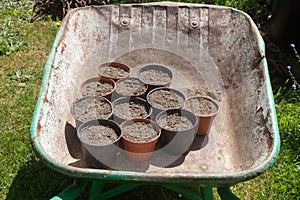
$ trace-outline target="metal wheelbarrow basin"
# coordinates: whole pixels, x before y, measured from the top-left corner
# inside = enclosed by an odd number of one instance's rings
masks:
[[[65,18],[58,32],[45,67],[42,85],[31,126],[31,140],[38,156],[51,168],[66,175],[85,179],[122,182],[127,181],[149,183],[163,183],[194,184],[211,187],[229,186],[256,177],[264,172],[273,164],[279,149],[280,142],[276,116],[264,49],[264,43],[256,26],[248,15],[232,8],[208,5],[161,2],[159,3],[115,5],[72,9]],[[192,96],[202,91],[216,99],[220,105],[220,109],[209,134],[197,137],[188,153],[181,156],[170,155],[161,151],[155,152],[151,160],[145,163],[136,164],[128,161],[121,150],[117,157],[116,161],[110,169],[86,167],[81,161],[82,152],[76,135],[75,122],[70,112],[71,103],[81,96],[79,86],[86,79],[97,76],[97,68],[100,64],[114,61],[124,63],[132,67],[132,75],[135,76],[138,68],[146,63],[159,63],[169,67],[174,72],[174,79],[169,87],[184,91],[187,96]]]

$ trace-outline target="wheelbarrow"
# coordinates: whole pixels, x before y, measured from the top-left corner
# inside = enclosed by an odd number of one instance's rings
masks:
[[[154,3],[95,6],[74,9],[70,11],[64,19],[55,39],[45,66],[41,90],[32,121],[30,135],[33,146],[38,156],[50,168],[63,174],[83,180],[65,190],[52,199],[75,199],[85,188],[88,182],[92,182],[89,199],[107,199],[142,185],[157,185],[177,192],[191,199],[214,199],[212,189],[216,186],[222,199],[239,199],[230,191],[229,187],[256,177],[265,172],[274,162],[279,151],[280,141],[272,92],[265,55],[263,40],[255,24],[247,14],[232,8],[210,5],[167,2]],[[200,88],[219,102],[220,109],[211,128],[210,133],[204,136],[198,136],[191,146],[191,150],[183,156],[173,156],[161,151],[154,154],[151,160],[140,164],[127,161],[124,152],[120,151],[115,162],[111,168],[91,168],[82,162],[82,152],[76,134],[75,122],[70,112],[72,102],[81,96],[79,85],[88,78],[97,76],[97,68],[100,64],[113,61],[125,63],[131,67],[134,76],[141,65],[149,63],[158,63],[168,66],[174,73],[174,79],[170,86],[185,91],[187,96],[198,95]],[[201,195],[188,191],[185,186],[201,186]],[[103,190],[105,184],[113,182],[120,185],[107,191]]]

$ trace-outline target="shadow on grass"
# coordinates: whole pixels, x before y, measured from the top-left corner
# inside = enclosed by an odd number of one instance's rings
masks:
[[[14,179],[9,189],[6,200],[16,200],[20,199],[25,200],[46,200],[50,199],[58,194],[64,190],[69,186],[74,183],[75,179],[61,174],[52,170],[40,161],[33,161],[20,168],[17,175]],[[178,199],[183,200],[187,199],[180,196],[176,193],[160,186],[145,185],[121,194],[111,199],[113,200],[118,199],[129,200],[133,200],[137,199],[142,200],[154,200],[158,199],[169,200],[169,199],[176,200]],[[90,183],[85,191],[77,199],[83,200],[88,198],[88,194],[90,187]],[[119,185],[110,183],[106,185],[105,190],[106,190]]]
[[[45,199],[49,199],[56,195],[62,191],[68,186],[74,182],[73,178],[66,176],[52,170],[40,161],[33,161],[25,165],[20,168],[9,189],[6,200],[12,200],[23,199],[25,200],[30,199],[41,200]]]

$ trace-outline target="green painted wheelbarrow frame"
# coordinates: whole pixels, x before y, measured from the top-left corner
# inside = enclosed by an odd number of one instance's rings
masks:
[[[232,171],[232,173],[213,173],[209,174],[201,173],[186,173],[154,174],[141,172],[83,168],[66,165],[63,161],[59,161],[51,156],[47,150],[48,146],[44,144],[49,141],[42,141],[39,134],[42,134],[43,124],[47,124],[47,120],[41,121],[46,115],[49,116],[48,120],[56,120],[51,118],[51,114],[54,110],[46,110],[45,107],[51,100],[55,94],[56,90],[48,90],[55,77],[51,75],[53,70],[59,69],[61,61],[56,54],[60,51],[64,51],[64,47],[60,48],[61,42],[66,36],[64,32],[68,28],[68,23],[72,15],[75,15],[82,11],[87,12],[94,9],[94,7],[75,9],[68,14],[57,35],[45,66],[41,89],[33,117],[30,132],[30,136],[35,152],[45,164],[56,171],[69,176],[78,178],[78,182],[68,188],[52,199],[75,199],[85,190],[87,183],[91,182],[92,186],[90,192],[89,199],[107,199],[142,185],[157,185],[179,193],[190,199],[201,199],[210,200],[214,199],[212,190],[213,186],[218,188],[218,192],[222,199],[238,199],[235,195],[231,193],[229,187],[243,181],[255,178],[272,166],[279,151],[280,145],[280,140],[272,91],[264,49],[264,43],[257,28],[248,15],[231,8],[204,5],[161,2],[160,3],[140,4],[136,4],[133,6],[146,6],[147,8],[154,6],[164,8],[174,7],[195,8],[199,8],[215,10],[219,9],[230,13],[241,14],[249,21],[250,27],[258,49],[258,54],[260,57],[257,61],[264,78],[262,87],[264,91],[263,99],[258,99],[265,103],[267,113],[265,113],[269,122],[268,129],[272,138],[269,149],[268,154],[259,164],[248,170]],[[181,186],[201,186],[201,195],[196,194],[185,189]],[[102,191],[106,183],[120,183],[120,185],[108,191]],[[101,9],[112,8],[111,6],[98,7]],[[126,12],[128,6],[120,5]],[[114,8],[119,8],[115,4]]]

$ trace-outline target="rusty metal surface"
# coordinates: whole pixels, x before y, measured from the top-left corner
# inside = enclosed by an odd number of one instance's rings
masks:
[[[232,8],[194,4],[184,4],[163,2],[159,3],[89,7],[71,10],[64,20],[46,64],[42,89],[31,131],[32,140],[37,153],[47,162],[56,168],[75,176],[88,177],[86,174],[92,173],[94,177],[108,174],[123,175],[127,172],[138,172],[138,176],[134,173],[129,173],[127,179],[146,180],[160,180],[184,177],[209,178],[223,178],[243,180],[255,176],[268,168],[273,161],[278,151],[279,141],[276,118],[273,101],[263,49],[263,45],[257,28],[247,15]],[[133,69],[133,75],[141,64],[152,62],[168,65],[175,73],[175,79],[170,86],[181,90],[200,85],[219,92],[220,111],[213,125],[211,133],[206,137],[200,137],[196,140],[192,150],[186,155],[179,158],[170,156],[161,152],[149,162],[144,164],[138,164],[128,163],[122,153],[118,157],[114,167],[119,171],[90,169],[85,167],[81,161],[81,152],[79,143],[76,137],[75,122],[70,113],[71,103],[80,96],[79,84],[88,78],[97,76],[96,66],[107,61],[118,61],[130,65]]]

